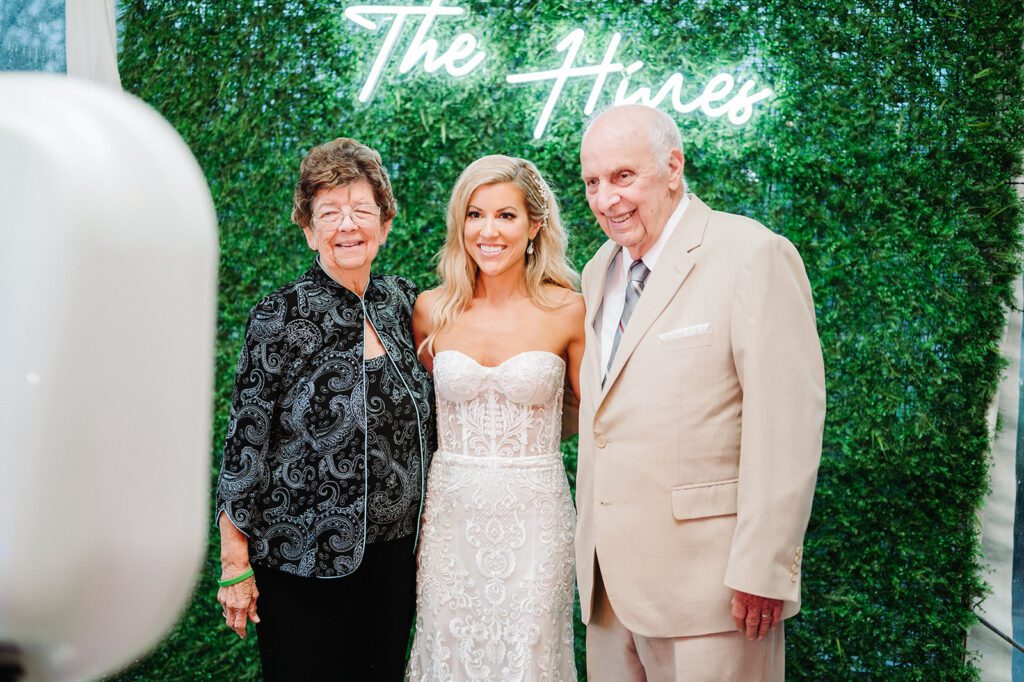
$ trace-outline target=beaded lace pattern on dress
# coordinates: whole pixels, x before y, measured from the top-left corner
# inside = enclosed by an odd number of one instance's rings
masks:
[[[428,478],[418,570],[416,632],[408,670],[410,680],[540,680],[556,682],[575,680],[572,622],[575,516],[559,448],[565,366],[561,357],[545,351],[524,352],[490,368],[457,351],[440,351],[434,359],[439,445]]]

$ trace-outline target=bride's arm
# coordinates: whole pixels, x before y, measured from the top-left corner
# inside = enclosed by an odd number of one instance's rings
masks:
[[[420,346],[430,333],[430,311],[437,296],[437,289],[432,289],[419,294],[414,306],[412,324],[413,340],[421,362],[426,370],[432,374],[433,356],[425,346],[421,351]]]
[[[564,355],[567,367],[566,378],[567,388],[563,399],[562,422],[562,441],[578,432],[578,417],[580,397],[580,368],[585,345],[584,325],[585,321],[585,310],[582,297],[578,294],[572,292],[572,298],[565,307],[559,311],[563,321],[567,340]]]
[[[585,346],[585,309],[582,296],[575,294],[570,304],[566,306],[566,320],[569,331],[567,349],[567,369],[569,382],[577,399],[580,400],[580,369]]]

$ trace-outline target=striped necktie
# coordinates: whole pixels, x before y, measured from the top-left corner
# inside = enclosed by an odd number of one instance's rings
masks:
[[[646,279],[651,272],[642,260],[635,260],[630,267],[628,275],[629,279],[626,286],[624,307],[613,340],[605,377],[611,368],[622,336],[637,303],[644,289]],[[605,382],[602,378],[602,387]]]

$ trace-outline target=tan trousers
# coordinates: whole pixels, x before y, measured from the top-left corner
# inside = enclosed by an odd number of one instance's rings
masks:
[[[586,643],[588,678],[591,682],[783,682],[785,666],[784,655],[784,624],[780,624],[763,640],[750,640],[737,631],[690,637],[668,638],[652,638],[633,633],[617,618],[599,576],[596,581],[594,611],[587,629]]]

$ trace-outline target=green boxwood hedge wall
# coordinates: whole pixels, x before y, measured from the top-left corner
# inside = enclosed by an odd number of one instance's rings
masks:
[[[1002,0],[749,0],[615,1],[448,0],[467,11],[461,18],[438,20],[431,34],[444,46],[462,30],[476,34],[488,56],[477,70],[459,79],[417,68],[399,75],[397,61],[414,30],[407,26],[369,106],[356,97],[389,23],[376,33],[351,23],[338,0],[128,0],[119,6],[123,33],[120,63],[124,87],[158,109],[186,139],[207,176],[220,218],[221,252],[213,469],[218,463],[235,365],[248,309],[261,295],[298,275],[311,261],[299,231],[288,220],[298,162],[310,146],[343,134],[377,147],[389,165],[400,208],[391,240],[379,257],[379,269],[407,275],[425,287],[433,282],[432,257],[442,241],[446,198],[461,168],[483,154],[499,152],[532,158],[555,188],[571,235],[571,258],[580,269],[604,238],[587,208],[579,178],[578,147],[591,80],[570,79],[542,140],[531,135],[551,84],[507,84],[505,74],[557,67],[564,57],[554,47],[573,27],[587,30],[579,64],[599,62],[614,31],[622,33],[619,61],[646,63],[632,84],[658,87],[675,70],[685,75],[684,102],[716,72],[726,71],[774,89],[745,126],[696,114],[677,114],[685,140],[689,186],[712,206],[752,216],[794,241],[803,256],[813,286],[827,371],[829,409],[817,495],[806,545],[803,614],[787,624],[788,677],[795,680],[971,680],[979,676],[964,645],[974,606],[984,593],[975,515],[986,491],[988,439],[985,415],[1002,367],[997,347],[1019,262],[1021,206],[1010,182],[1021,170],[1024,4]],[[215,537],[192,603],[165,642],[120,679],[258,679],[254,637],[243,642],[223,627],[214,598],[218,567]],[[608,105],[621,76],[611,75],[598,106]],[[576,451],[569,444],[565,455],[572,480]]]

